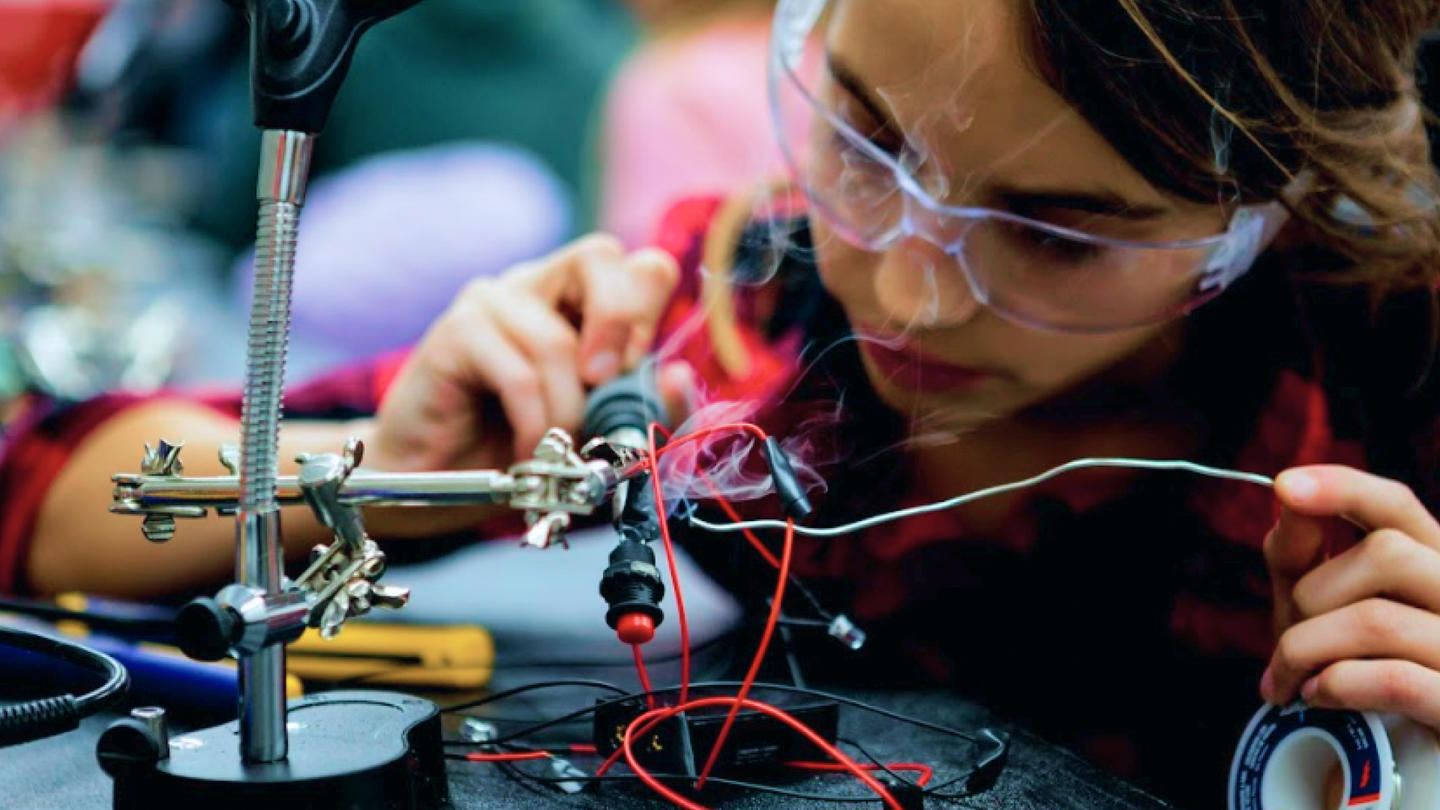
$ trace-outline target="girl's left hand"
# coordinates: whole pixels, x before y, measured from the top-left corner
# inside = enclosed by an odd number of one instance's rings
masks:
[[[1440,729],[1440,525],[1409,488],[1397,482],[1343,466],[1312,466],[1287,470],[1277,478],[1275,490],[1283,508],[1279,522],[1266,539],[1264,549],[1273,585],[1278,644],[1261,683],[1261,694],[1269,703],[1282,704],[1299,697],[1316,707],[1400,713],[1423,725]],[[1356,523],[1369,533],[1356,543]]]

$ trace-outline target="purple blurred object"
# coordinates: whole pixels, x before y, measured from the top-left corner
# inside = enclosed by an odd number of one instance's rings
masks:
[[[416,341],[470,279],[499,274],[513,265],[551,251],[568,235],[571,224],[569,198],[559,180],[531,154],[514,148],[474,143],[445,145],[379,156],[313,184],[302,214],[294,283],[291,380],[327,365],[361,359]],[[235,267],[237,302],[248,312],[253,274],[253,253],[245,255]]]

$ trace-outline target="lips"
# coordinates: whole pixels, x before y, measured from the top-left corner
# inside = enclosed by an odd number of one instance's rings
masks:
[[[883,338],[872,336],[885,342],[880,344],[872,340],[861,340],[860,348],[882,378],[895,385],[927,393],[953,392],[972,388],[997,377],[994,372],[953,364],[927,354],[899,338]]]

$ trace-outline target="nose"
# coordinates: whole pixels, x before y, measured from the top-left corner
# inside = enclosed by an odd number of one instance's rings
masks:
[[[892,323],[931,328],[960,325],[969,321],[982,309],[982,305],[973,294],[955,259],[936,246],[920,238],[910,237],[898,242],[883,255],[874,279],[874,290],[878,303]]]

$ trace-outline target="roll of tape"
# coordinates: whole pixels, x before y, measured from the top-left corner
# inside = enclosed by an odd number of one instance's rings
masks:
[[[1345,807],[1367,810],[1440,810],[1440,743],[1434,732],[1395,715],[1316,709],[1299,702],[1286,706],[1265,706],[1252,718],[1236,750],[1230,772],[1228,802],[1230,810],[1338,810]]]

